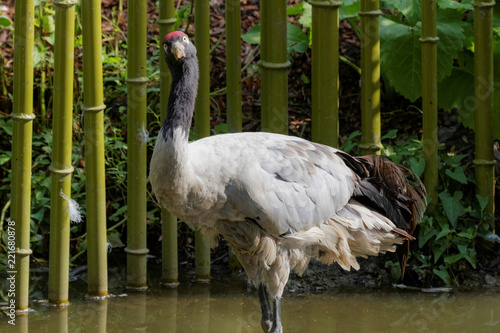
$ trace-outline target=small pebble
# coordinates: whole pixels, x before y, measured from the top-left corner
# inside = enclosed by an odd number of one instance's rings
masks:
[[[495,285],[497,283],[497,279],[494,277],[488,274],[485,277],[485,282],[486,284],[492,286],[490,285]]]

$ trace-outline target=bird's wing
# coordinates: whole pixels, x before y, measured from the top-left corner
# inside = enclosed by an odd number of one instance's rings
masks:
[[[321,224],[346,205],[353,193],[357,177],[340,156],[338,150],[298,138],[266,133],[246,133],[242,134],[216,136],[192,149],[191,159],[210,150],[211,161],[204,160],[206,169],[210,163],[210,172],[207,168],[204,174],[210,174],[211,180],[218,179],[216,183],[224,183],[226,201],[219,213],[221,218],[230,220],[232,215],[240,214],[239,218],[244,217],[253,219],[270,234],[277,236],[289,232],[305,230]],[[200,171],[204,167],[200,164],[193,168]]]

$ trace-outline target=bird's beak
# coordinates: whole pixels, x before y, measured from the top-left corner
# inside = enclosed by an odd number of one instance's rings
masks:
[[[176,42],[172,44],[171,48],[171,52],[177,60],[186,56],[185,53],[185,47],[180,42]]]

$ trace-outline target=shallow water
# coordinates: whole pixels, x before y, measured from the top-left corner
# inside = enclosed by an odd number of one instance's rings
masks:
[[[103,301],[86,300],[81,295],[67,308],[57,309],[40,302],[33,303],[34,313],[16,316],[16,327],[8,325],[6,316],[2,314],[0,318],[0,332],[156,332],[260,332],[260,309],[256,292],[238,280],[206,284],[186,283],[174,289],[151,290],[143,293],[128,293]],[[500,291],[487,291],[471,293],[425,293],[396,290],[351,292],[335,290],[320,293],[304,294],[286,294],[282,302],[282,320],[285,332],[493,332],[500,332]]]

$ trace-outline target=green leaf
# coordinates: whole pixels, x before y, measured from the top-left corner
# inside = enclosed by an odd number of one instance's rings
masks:
[[[286,13],[288,15],[295,15],[302,14],[304,11],[304,3],[306,2],[301,2],[293,6],[287,6]]]
[[[293,24],[287,24],[287,36],[288,52],[294,51],[300,53],[305,52],[309,46],[309,37],[303,32],[301,28]]]
[[[413,102],[421,96],[422,90],[421,74],[422,66],[422,46],[419,40],[421,36],[421,25],[419,21],[414,24],[398,21],[396,17],[380,17],[381,56],[382,68],[386,77],[398,92]],[[453,68],[454,60],[463,49],[463,43],[465,39],[464,28],[468,23],[462,22],[458,12],[449,10],[440,10],[438,14],[437,34],[440,40],[437,45],[438,59],[438,82],[450,75]]]
[[[425,169],[425,166],[426,162],[424,158],[419,158],[411,157],[409,160],[410,167],[411,171],[415,173],[418,177],[421,177]]]
[[[464,169],[462,166],[458,166],[460,167],[456,167],[452,172],[450,169],[446,169],[445,172],[449,177],[463,184],[467,184],[467,179],[465,174]]]
[[[12,25],[12,22],[9,17],[2,15],[0,15],[0,28],[4,29]]]
[[[339,19],[340,21],[345,19],[358,17],[358,14],[360,10],[360,5],[361,1],[349,0],[344,0],[342,5],[339,9]]]
[[[450,285],[451,281],[449,274],[444,266],[440,265],[442,266],[439,266],[439,269],[433,269],[433,273],[442,279],[443,281],[446,285]]]
[[[229,133],[229,131],[227,123],[218,123],[214,128],[214,133],[216,134]]]
[[[245,34],[241,35],[242,40],[247,43],[250,44],[260,44],[260,24],[257,24],[254,26],[248,31]]]
[[[112,248],[120,247],[124,247],[125,246],[121,240],[120,238],[120,234],[115,230],[110,230],[107,235],[107,239],[108,243],[110,243]]]
[[[465,1],[460,2],[453,0],[438,0],[437,3],[438,7],[444,9],[453,9],[457,10],[462,13],[468,10],[472,10],[475,8],[470,4],[472,3],[468,3]]]
[[[445,110],[450,111],[456,108],[458,111],[460,121],[464,124],[465,127],[473,129],[475,125],[474,98],[474,74],[456,67],[452,71],[451,75],[443,79],[438,85],[439,94],[438,97],[438,103],[439,107]]]
[[[471,248],[469,249],[468,250],[466,256],[465,254],[465,258],[475,270],[476,266],[477,258],[475,249]]]
[[[41,21],[42,27],[45,31],[45,32],[50,34],[51,33],[55,31],[55,24],[54,17],[52,16],[43,16]]]
[[[420,20],[421,0],[384,0],[384,7],[395,9],[403,14],[407,20],[408,24],[413,26]]]
[[[43,221],[44,216],[45,212],[45,210],[46,209],[42,208],[36,212],[31,214],[31,218],[40,222]]]
[[[381,55],[381,59],[382,69],[395,90],[413,102],[421,95],[421,44],[419,40],[420,36],[420,27],[410,27],[404,24],[381,16],[380,21]]]
[[[444,210],[447,217],[453,227],[455,228],[459,217],[465,213],[465,210],[461,203],[461,200],[464,194],[460,191],[456,191],[452,198],[448,193],[444,191],[438,195],[443,205]]]
[[[444,262],[450,264],[454,263],[464,258],[464,254],[460,253],[458,254],[453,255],[445,257],[444,258]]]
[[[10,161],[11,159],[11,152],[6,152],[0,155],[0,165],[2,165]]]
[[[485,196],[484,197],[478,194],[476,194],[476,197],[480,206],[481,212],[485,212],[484,211],[489,202],[489,195]]]
[[[114,221],[118,221],[118,217],[122,215],[123,213],[127,211],[127,207],[126,205],[121,207],[109,217],[109,220]]]
[[[457,236],[469,239],[471,239],[475,238],[476,234],[475,233],[475,229],[471,227],[457,234]]]
[[[381,140],[389,139],[393,139],[397,137],[397,131],[399,130],[395,129],[393,130],[391,130],[387,133],[381,137]]]
[[[288,53],[293,51],[301,53],[308,49],[309,43],[309,37],[303,32],[301,28],[293,24],[287,24],[287,37]],[[260,44],[260,24],[257,24],[253,27],[246,33],[241,36],[242,40],[247,43],[252,44]]]
[[[436,239],[437,240],[448,235],[449,234],[455,231],[455,230],[450,229],[448,224],[447,224],[443,226],[443,227],[437,236]]]
[[[303,3],[302,1],[303,7],[303,12],[300,18],[299,17],[299,22],[304,28],[308,28],[311,26],[312,22],[312,7],[309,3],[304,1]]]

